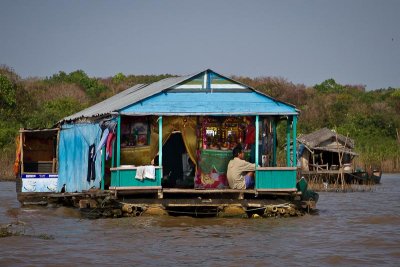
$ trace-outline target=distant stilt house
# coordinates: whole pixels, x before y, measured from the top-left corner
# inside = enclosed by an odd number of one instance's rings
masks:
[[[300,167],[302,171],[315,171],[320,172],[333,170],[337,170],[342,167],[348,172],[353,168],[351,166],[353,159],[357,154],[353,152],[354,146],[354,140],[346,136],[337,133],[327,128],[323,128],[321,129],[306,135],[300,135],[297,139],[299,144],[299,148],[298,150]]]

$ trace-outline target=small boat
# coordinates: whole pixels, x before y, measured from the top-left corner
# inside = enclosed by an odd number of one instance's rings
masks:
[[[375,169],[372,173],[371,177],[370,177],[374,182],[375,184],[379,184],[381,179],[382,173],[382,171],[376,170]]]
[[[349,177],[348,182],[352,183],[367,184],[379,184],[381,179],[382,173],[382,171],[378,170],[374,170],[370,173],[367,172],[362,170],[359,170],[350,174],[349,173],[348,179]]]

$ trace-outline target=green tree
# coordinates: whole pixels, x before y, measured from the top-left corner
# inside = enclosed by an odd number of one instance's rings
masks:
[[[13,140],[18,127],[16,122],[14,120],[15,116],[16,100],[16,91],[17,85],[12,82],[5,74],[0,74],[0,148],[2,149],[7,146],[13,143]]]
[[[54,126],[58,121],[67,116],[75,113],[79,111],[83,108],[81,104],[76,100],[71,98],[65,98],[61,99],[57,99],[46,103],[42,106],[37,109],[27,120],[27,126],[30,128],[49,128]]]
[[[99,82],[97,79],[88,77],[88,75],[82,70],[77,70],[67,74],[61,71],[57,74],[55,74],[51,77],[47,79],[48,82],[53,83],[58,83],[63,82],[70,83],[74,83],[82,87],[86,92],[89,97],[93,100],[98,99],[102,93],[108,90],[107,86]]]
[[[318,92],[323,93],[339,93],[343,92],[345,88],[343,85],[337,84],[335,80],[331,78],[324,81],[320,84],[315,85],[314,87]]]
[[[120,72],[118,73],[117,74],[113,76],[112,81],[117,84],[119,84],[125,81],[127,77],[124,74]]]
[[[12,108],[15,106],[16,102],[16,87],[5,75],[1,74],[0,75],[0,104],[2,108]]]

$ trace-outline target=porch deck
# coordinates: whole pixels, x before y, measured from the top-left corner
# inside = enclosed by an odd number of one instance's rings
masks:
[[[164,193],[175,194],[190,194],[194,195],[203,194],[251,194],[255,195],[262,194],[275,194],[280,193],[285,194],[289,194],[297,191],[296,185],[297,167],[260,167],[256,169],[255,184],[255,189],[241,190],[225,188],[221,189],[208,189],[196,188],[192,189],[170,188],[163,188],[161,184],[162,174],[162,167],[156,167],[156,175],[155,179],[145,179],[138,181],[135,176],[138,167],[128,166],[120,166],[122,167],[111,168],[111,186],[108,188],[113,191],[115,195],[122,194],[126,195],[131,194],[153,193],[157,192],[160,199]]]

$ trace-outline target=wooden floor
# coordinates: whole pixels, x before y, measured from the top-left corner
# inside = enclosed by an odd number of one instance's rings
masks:
[[[290,189],[275,189],[271,190],[265,189],[245,189],[241,190],[237,189],[193,189],[171,188],[147,188],[115,187],[110,189],[110,191],[113,192],[116,197],[120,196],[124,196],[131,195],[131,196],[143,194],[157,194],[159,198],[182,198],[182,196],[190,198],[195,198],[205,196],[209,196],[215,198],[229,198],[242,199],[248,196],[256,197],[261,195],[284,196],[288,196],[301,195],[301,192],[298,192],[296,188]]]
[[[352,173],[351,171],[337,170],[319,170],[315,171],[300,171],[300,174],[303,175],[307,175],[324,174],[329,174],[338,175],[343,173],[344,174],[348,174]]]

